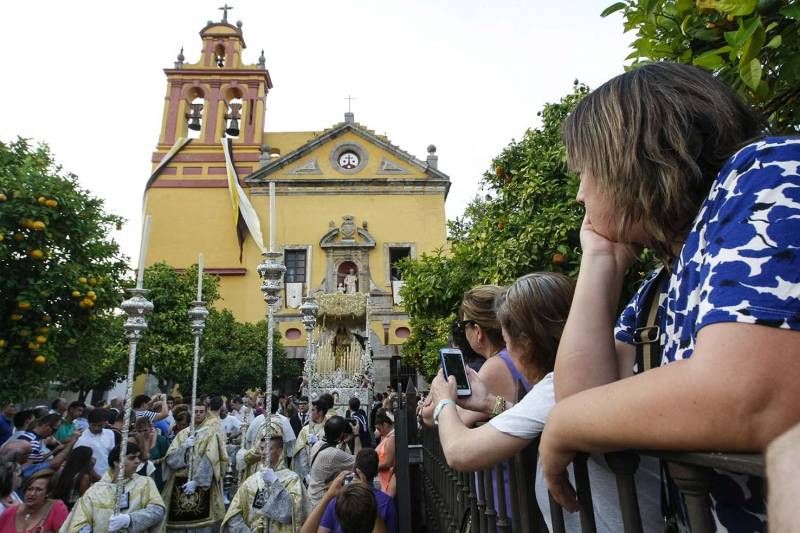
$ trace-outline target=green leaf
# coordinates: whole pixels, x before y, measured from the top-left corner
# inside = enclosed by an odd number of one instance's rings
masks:
[[[771,49],[778,48],[782,43],[782,39],[781,35],[775,35],[766,45],[766,47]]]
[[[696,66],[701,67],[710,70],[715,70],[721,68],[725,65],[725,62],[719,55],[711,54],[701,56],[699,57],[695,57],[692,62]]]
[[[751,89],[756,90],[758,87],[761,80],[762,72],[762,66],[759,60],[754,58],[746,63],[741,65],[739,70],[742,81]]]
[[[800,20],[800,4],[796,4],[798,5],[793,5],[779,10],[779,13],[785,17],[795,20]]]
[[[604,18],[610,15],[627,7],[629,5],[625,2],[617,2],[609,6],[602,12],[600,16]]]
[[[745,16],[751,14],[756,8],[757,4],[757,0],[719,0],[717,3],[716,9],[730,15],[737,16]]]
[[[759,23],[750,37],[744,44],[742,48],[742,53],[740,61],[740,64],[747,64],[753,59],[759,57],[766,35],[762,27]]]

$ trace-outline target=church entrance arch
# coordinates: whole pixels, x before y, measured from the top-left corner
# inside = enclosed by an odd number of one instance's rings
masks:
[[[337,288],[338,292],[353,293],[359,292],[359,283],[358,279],[359,269],[357,264],[352,261],[344,261],[338,266],[337,273]]]

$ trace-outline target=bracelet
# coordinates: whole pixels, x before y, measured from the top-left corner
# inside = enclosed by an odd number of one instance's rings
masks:
[[[497,395],[495,401],[493,408],[490,414],[494,417],[505,411],[506,407],[506,401],[503,396]]]
[[[434,410],[433,417],[435,427],[438,426],[438,419],[444,407],[448,405],[455,405],[455,401],[448,399],[441,399],[437,404]]]

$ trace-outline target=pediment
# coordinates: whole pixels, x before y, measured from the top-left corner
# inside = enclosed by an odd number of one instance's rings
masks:
[[[432,166],[395,146],[388,139],[361,125],[353,122],[344,122],[320,134],[291,152],[270,162],[245,178],[249,184],[254,185],[277,179],[327,179],[352,180],[381,178],[386,179],[396,176],[406,179],[425,181],[429,179],[449,187],[449,177]]]

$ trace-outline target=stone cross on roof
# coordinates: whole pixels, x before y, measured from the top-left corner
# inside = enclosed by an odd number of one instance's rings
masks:
[[[232,10],[233,8],[232,6],[228,6],[226,2],[223,7],[219,7],[218,9],[223,11],[223,17],[221,22],[226,23],[227,23],[227,18],[228,10]]]
[[[349,95],[344,99],[348,101],[348,113],[352,112],[351,111],[351,103],[353,99],[357,99],[356,98]]]

